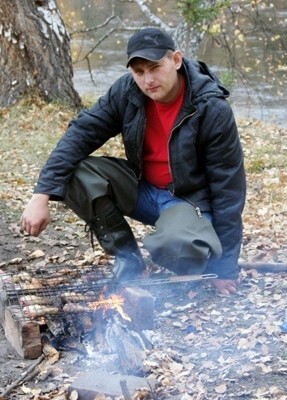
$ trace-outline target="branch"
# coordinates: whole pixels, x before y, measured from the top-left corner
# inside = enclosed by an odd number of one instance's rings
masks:
[[[170,33],[175,30],[171,28],[166,24],[159,18],[154,14],[153,14],[149,8],[145,3],[145,0],[134,0],[135,3],[137,3],[142,12],[143,12],[148,19],[149,21],[158,26],[163,30],[169,33]]]
[[[90,54],[92,54],[95,49],[109,36],[115,31],[118,29],[116,28],[111,28],[110,30],[105,33],[102,37],[100,37],[96,44],[92,47],[82,60],[78,60],[80,61],[84,61],[83,60],[88,58]]]
[[[71,37],[77,34],[83,34],[92,32],[104,27],[105,26],[109,24],[109,22],[115,18],[115,15],[113,11],[113,14],[110,16],[102,23],[93,27],[82,29],[76,30],[70,33],[70,35]]]
[[[32,376],[33,377],[40,372],[40,370],[36,371],[33,370],[44,360],[44,355],[42,354],[26,371],[23,375],[22,375],[14,382],[4,390],[5,391],[1,393],[1,397],[5,398],[4,397],[6,396],[14,389],[25,380],[29,380]]]
[[[130,394],[128,389],[126,380],[120,380],[120,384],[122,392],[123,395],[125,400],[132,400],[132,398]]]

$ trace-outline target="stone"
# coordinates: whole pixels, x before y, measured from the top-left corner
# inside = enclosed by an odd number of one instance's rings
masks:
[[[155,382],[144,378],[131,375],[112,374],[106,371],[91,370],[86,372],[75,380],[68,389],[69,396],[75,390],[78,394],[78,400],[94,400],[97,395],[103,395],[112,397],[124,395],[123,394],[121,383],[122,382],[126,383],[124,385],[127,389],[131,397],[133,397],[134,393],[141,388],[145,388],[149,389],[155,387]]]

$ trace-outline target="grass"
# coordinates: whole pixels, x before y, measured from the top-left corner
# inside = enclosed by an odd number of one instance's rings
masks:
[[[31,165],[36,165],[43,164],[52,149],[66,128],[69,120],[74,116],[74,111],[68,108],[51,104],[47,105],[43,103],[37,104],[25,105],[21,104],[8,109],[2,109],[0,113],[2,129],[0,138],[1,150],[1,172],[6,170],[10,171],[16,167],[16,170],[20,169],[23,164],[28,163]]]

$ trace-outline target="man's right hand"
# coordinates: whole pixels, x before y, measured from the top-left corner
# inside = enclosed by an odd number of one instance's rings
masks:
[[[49,195],[43,194],[34,194],[26,206],[21,217],[20,222],[21,229],[29,234],[33,236],[38,236],[42,231],[46,229],[47,225],[51,222],[49,207]]]
[[[239,279],[233,280],[226,279],[222,279],[216,278],[218,279],[212,279],[211,282],[212,284],[217,290],[220,294],[227,296],[231,294],[235,294],[237,292],[237,288],[239,284]]]

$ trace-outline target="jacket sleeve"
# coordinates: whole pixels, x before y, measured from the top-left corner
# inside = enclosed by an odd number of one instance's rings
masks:
[[[66,132],[60,140],[48,159],[48,161],[42,169],[36,186],[34,192],[49,194],[51,200],[63,200],[65,197],[66,187],[77,164],[93,152],[99,148],[110,138],[117,135],[121,130],[118,115],[115,89],[111,88],[90,110],[83,110],[78,117],[71,121]]]
[[[246,181],[244,167],[243,153],[233,113],[229,104],[225,99],[210,99],[212,103],[208,105],[213,111],[207,127],[208,139],[205,143],[205,161],[207,178],[209,182],[212,212],[213,212],[213,225],[222,245],[223,253],[221,259],[211,259],[209,265],[210,271],[218,274],[219,278],[226,279],[236,279],[238,276],[238,260],[240,252],[242,239],[242,213],[244,206],[246,194]]]

